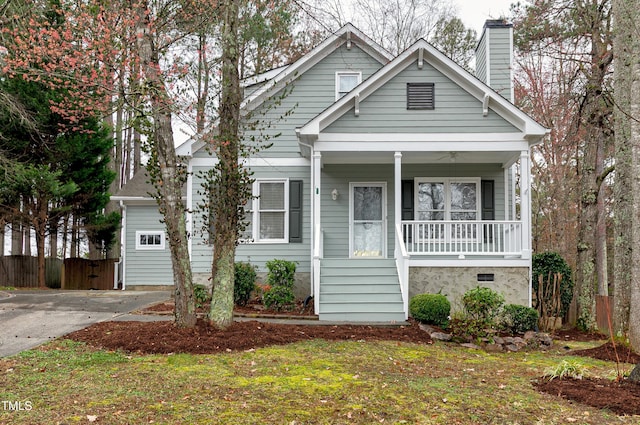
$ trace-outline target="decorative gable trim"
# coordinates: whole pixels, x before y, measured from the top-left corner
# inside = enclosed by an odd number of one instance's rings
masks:
[[[351,92],[336,102],[299,129],[299,139],[302,144],[311,145],[317,140],[321,132],[335,121],[348,112],[354,106],[356,95],[360,103],[409,66],[416,64],[421,51],[423,50],[424,60],[483,104],[483,107],[490,108],[500,116],[521,131],[520,140],[527,140],[530,145],[538,144],[549,131],[521,110],[427,42],[421,39],[414,44]]]

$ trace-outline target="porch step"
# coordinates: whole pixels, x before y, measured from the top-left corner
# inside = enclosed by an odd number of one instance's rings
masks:
[[[320,320],[343,321],[351,321],[355,322],[364,321],[386,322],[405,321],[404,307],[394,259],[368,259],[323,259],[321,263],[320,281],[319,314]]]

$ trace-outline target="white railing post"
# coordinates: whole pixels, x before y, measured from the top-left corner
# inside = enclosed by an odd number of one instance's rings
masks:
[[[410,257],[406,249],[403,238],[403,230],[401,224],[396,224],[395,228],[396,242],[395,242],[399,255],[396,256],[396,264],[400,285],[403,301],[403,306],[406,321],[408,319],[409,307],[409,259]]]
[[[321,212],[321,152],[314,152],[313,155],[313,216],[312,218],[313,222],[314,247],[313,258],[313,270],[314,308],[316,313],[319,313],[320,281],[320,277],[321,259],[323,255],[322,249]]]

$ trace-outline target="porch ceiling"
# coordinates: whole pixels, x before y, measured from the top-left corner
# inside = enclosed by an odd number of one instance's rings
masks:
[[[435,164],[451,164],[480,163],[501,164],[507,166],[515,162],[520,157],[520,152],[489,151],[479,152],[466,152],[444,151],[422,152],[410,152],[402,151],[402,163],[407,164],[424,163]],[[388,152],[339,151],[341,152],[322,151],[322,162],[328,164],[390,164],[394,162],[394,152]]]

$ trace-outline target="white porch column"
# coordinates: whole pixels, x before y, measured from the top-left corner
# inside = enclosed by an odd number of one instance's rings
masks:
[[[314,308],[317,315],[319,311],[320,279],[320,260],[323,256],[322,249],[321,218],[321,168],[322,166],[321,161],[322,157],[320,152],[313,151],[312,159],[312,224],[312,234],[313,268],[311,278],[313,290],[314,302]]]
[[[402,179],[401,166],[402,152],[395,152],[394,157],[394,224],[394,234],[399,225],[401,228],[402,215],[401,194],[402,188],[401,183]],[[398,258],[400,254],[398,244],[394,242],[395,249],[394,250],[394,258]]]
[[[531,180],[530,163],[529,150],[526,151],[522,151],[520,156],[521,174],[521,210],[522,232],[522,251],[524,259],[531,259]]]

